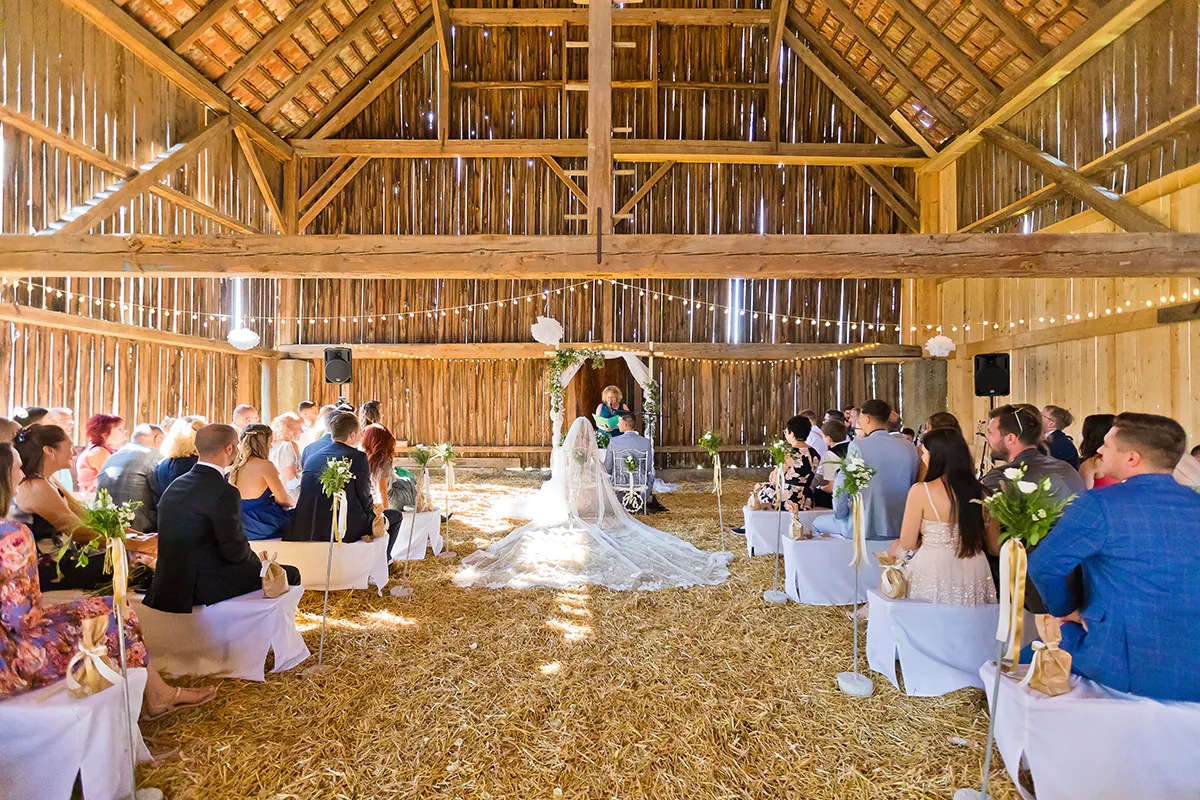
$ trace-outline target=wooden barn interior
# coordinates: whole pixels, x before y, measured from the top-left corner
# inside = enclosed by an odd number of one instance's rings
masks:
[[[649,359],[660,391],[654,421],[659,470],[710,468],[697,439],[710,428],[720,432],[727,466],[757,469],[789,416],[884,398],[916,429],[933,411],[951,410],[978,448],[990,401],[973,393],[973,355],[1006,352],[1012,361],[1010,401],[1062,405],[1075,415],[1139,410],[1174,417],[1200,443],[1200,26],[1197,0],[648,0],[618,4],[561,0],[0,0],[0,378],[0,407],[70,407],[79,421],[101,412],[144,423],[193,413],[218,422],[247,402],[266,420],[305,401],[381,399],[390,429],[408,445],[449,441],[481,467],[545,468],[551,455],[546,349],[529,331],[538,315],[560,320],[570,346],[632,350]],[[483,709],[482,686],[501,693],[506,679],[448,658],[463,649],[450,633],[480,614],[504,634],[499,607],[455,595],[437,561],[418,570],[438,608],[400,607],[388,597],[341,603],[343,639],[371,612],[421,624],[387,629],[388,646],[438,651],[426,665],[395,667],[424,689],[369,718],[388,727],[385,739],[351,720],[355,701],[280,682],[226,690],[220,703],[166,729],[184,747],[181,761],[143,767],[140,775],[173,797],[734,797],[945,797],[978,772],[975,752],[946,741],[983,738],[988,714],[981,692],[942,700],[928,713],[899,693],[873,711],[837,710],[849,728],[889,714],[906,718],[863,737],[765,718],[847,701],[796,695],[788,669],[817,670],[825,657],[794,629],[850,641],[836,614],[793,608],[788,626],[752,607],[757,584],[748,578],[721,597],[735,639],[760,623],[778,630],[742,651],[779,671],[769,687],[744,688],[747,663],[719,681],[742,719],[723,728],[668,690],[653,703],[627,685],[646,712],[611,710],[622,698],[597,686],[633,664],[590,669],[576,650],[529,662],[576,663],[579,683],[521,694],[508,729]],[[603,385],[618,384],[637,410],[646,400],[619,360],[582,372],[567,396],[567,416],[590,415]],[[355,378],[345,387],[323,381],[323,350],[350,346]],[[590,715],[575,740],[548,723],[569,701]],[[390,691],[391,660],[345,673],[375,691]],[[598,610],[636,620],[636,600],[592,598]],[[923,345],[939,334],[957,345],[948,357],[932,358]],[[670,603],[641,599],[669,628]],[[258,337],[246,350],[228,341],[235,329]],[[335,659],[353,659],[365,639],[335,649]],[[1017,796],[996,766],[997,797]],[[393,758],[401,740],[423,756]]]

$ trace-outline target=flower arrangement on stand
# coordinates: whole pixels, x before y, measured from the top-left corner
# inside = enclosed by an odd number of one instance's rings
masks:
[[[661,409],[660,398],[660,388],[657,381],[650,379],[645,384],[643,388],[643,414],[645,422],[645,434],[648,439],[653,440],[657,425],[658,415]]]
[[[323,663],[323,652],[328,608],[329,586],[331,576],[332,558],[335,540],[340,545],[346,532],[347,522],[347,510],[345,488],[354,478],[350,459],[346,458],[328,459],[319,477],[323,495],[332,499],[332,528],[329,539],[329,547],[327,557],[327,568],[319,643],[318,663],[307,669],[304,674],[309,677],[320,675],[325,669]]]
[[[721,552],[726,550],[725,531],[723,520],[722,495],[722,471],[719,453],[719,449],[722,441],[719,433],[713,429],[709,429],[698,439],[697,444],[705,451],[712,461],[713,469],[713,486],[712,491],[717,497]]]
[[[876,470],[868,466],[857,451],[850,451],[842,461],[840,468],[844,479],[837,489],[837,497],[849,496],[852,504],[852,532],[853,554],[850,566],[854,569],[853,638],[853,672],[838,673],[837,679],[840,690],[852,696],[866,697],[873,693],[873,681],[859,672],[858,657],[858,603],[859,571],[865,557],[866,546],[862,515],[863,507],[863,492],[876,474]]]
[[[446,490],[446,500],[443,515],[445,526],[444,539],[448,544],[449,522],[452,515],[451,506],[452,492],[456,486],[455,465],[457,454],[452,443],[447,441],[440,444],[435,448],[436,455],[441,461],[444,469]],[[453,558],[458,554],[451,550],[445,550],[438,556],[445,559]]]
[[[411,455],[420,473],[416,489],[415,509],[418,513],[433,510],[432,498],[430,488],[429,464],[435,455],[434,449],[426,445],[418,444],[412,448]]]
[[[775,505],[777,513],[777,534],[775,548],[775,576],[773,589],[765,591],[763,597],[769,604],[784,605],[788,602],[787,593],[781,590],[780,553],[782,548],[784,480],[784,467],[791,450],[790,446],[784,439],[776,439],[768,447],[768,454],[774,466],[773,473],[775,484]]]

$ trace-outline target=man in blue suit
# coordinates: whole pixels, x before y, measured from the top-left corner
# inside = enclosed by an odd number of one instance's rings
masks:
[[[847,455],[857,453],[868,466],[877,472],[863,492],[865,534],[867,539],[886,540],[898,538],[909,490],[917,478],[918,455],[915,446],[905,438],[890,435],[887,428],[892,409],[885,401],[874,399],[863,403],[857,420],[861,435],[848,445]],[[848,537],[852,535],[852,505],[850,495],[838,494],[844,482],[844,474],[839,470],[834,486],[834,513],[817,517],[812,523],[815,531]]]
[[[1117,416],[1100,449],[1101,471],[1123,483],[1092,490],[1075,499],[1057,525],[1029,556],[1029,573],[1050,612],[1064,621],[1062,648],[1072,654],[1073,671],[1115,690],[1162,700],[1200,701],[1200,517],[1200,494],[1175,482],[1172,472],[1186,451],[1186,433],[1174,419],[1150,414],[1126,413]],[[1086,606],[1078,609],[1066,578],[1078,564],[1082,566]]]

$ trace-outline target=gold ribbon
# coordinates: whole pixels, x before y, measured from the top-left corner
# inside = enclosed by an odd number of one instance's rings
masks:
[[[445,464],[445,475],[446,487],[448,491],[454,490],[456,486],[456,479],[454,466],[454,462],[448,460]]]
[[[851,511],[853,551],[852,560],[849,565],[856,568],[862,564],[865,557],[866,549],[865,531],[862,518],[863,512],[863,499],[860,492],[852,496],[852,507]]]
[[[68,663],[66,677],[69,692],[73,697],[80,698],[86,697],[107,687],[101,684],[101,679],[107,681],[109,685],[116,685],[122,681],[121,675],[107,665],[108,650],[106,640],[108,616],[85,619],[82,626],[82,638],[78,649]],[[82,680],[77,677],[77,673],[82,676]]]
[[[1010,538],[1000,549],[1000,618],[995,639],[1006,643],[1005,660],[1012,663],[1006,668],[1001,665],[1007,671],[1017,664],[1021,645],[1024,614],[1024,600],[1027,566],[1027,554],[1023,543],[1015,538]]]
[[[713,486],[712,493],[721,494],[722,490],[722,477],[721,464],[719,454],[713,454]]]
[[[117,537],[112,537],[107,540],[105,571],[111,571],[113,578],[113,607],[119,621],[126,619],[128,615],[127,595],[128,591],[129,565],[123,538]]]
[[[332,535],[335,541],[340,544],[343,540],[347,529],[347,515],[348,511],[346,499],[346,495],[344,491],[338,491],[333,495],[332,504]]]

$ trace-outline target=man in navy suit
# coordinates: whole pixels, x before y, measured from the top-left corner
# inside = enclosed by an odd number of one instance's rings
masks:
[[[1095,489],[1075,499],[1051,533],[1030,553],[1028,572],[1049,610],[1064,622],[1062,648],[1072,654],[1073,671],[1116,690],[1162,700],[1200,701],[1200,573],[1200,494],[1176,482],[1171,474],[1186,451],[1186,431],[1174,420],[1161,416],[1126,412],[1117,416],[1100,449],[1101,471],[1123,483]],[[1076,566],[1082,566],[1086,606],[1079,609],[1066,581]]]
[[[283,538],[288,541],[328,541],[331,535],[332,523],[332,500],[323,493],[320,476],[329,460],[343,458],[350,460],[353,479],[345,487],[347,502],[347,529],[343,541],[348,543],[373,538],[373,526],[376,515],[370,486],[370,471],[365,453],[355,447],[360,435],[358,419],[352,412],[339,412],[329,420],[330,442],[318,441],[306,448],[302,469],[300,494],[291,526]]]

